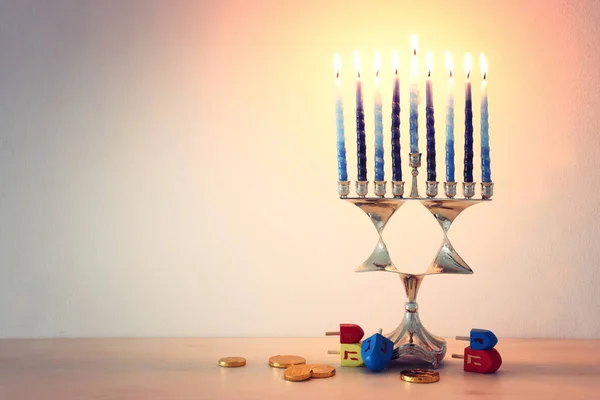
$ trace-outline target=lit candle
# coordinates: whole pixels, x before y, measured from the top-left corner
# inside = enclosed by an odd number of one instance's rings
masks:
[[[341,80],[340,76],[341,68],[341,62],[339,54],[335,54],[334,59],[334,71],[336,78],[336,125],[337,147],[338,173],[338,177],[339,181],[348,181],[346,154],[344,129],[343,112],[343,105],[341,91]]]
[[[419,70],[417,57],[418,43],[417,36],[411,36],[412,56],[411,60],[410,81],[410,151],[412,153],[419,153],[418,144],[418,116],[419,94]]]
[[[473,125],[472,120],[473,118],[472,105],[471,84],[470,77],[472,70],[472,58],[469,52],[465,57],[465,61],[464,63],[466,76],[465,95],[465,134],[464,157],[464,182],[473,182]]]
[[[491,162],[490,155],[489,132],[488,109],[487,79],[488,71],[488,64],[485,55],[481,52],[480,59],[480,64],[482,76],[481,91],[481,152],[482,182],[492,182],[491,177]]]
[[[449,51],[446,51],[446,56],[445,58],[449,76],[447,87],[446,127],[446,182],[455,182],[454,137],[454,95],[453,66],[453,60]]]
[[[400,132],[400,88],[398,72],[399,74],[399,56],[397,51],[394,51],[393,56],[393,66],[395,75],[394,77],[392,105],[392,124],[391,128],[392,136],[391,146],[392,150],[392,163],[393,181],[402,181],[401,155]]]
[[[435,133],[435,123],[431,76],[433,61],[433,57],[431,51],[426,52],[426,68],[427,72],[426,89],[426,130],[427,152],[427,181],[431,182],[435,182],[437,178],[436,173],[436,156]]]
[[[366,148],[365,127],[364,116],[363,97],[359,54],[357,50],[354,51],[354,62],[357,75],[356,90],[356,123],[357,145],[357,154],[358,182],[367,181],[367,170],[366,163],[367,159],[366,154]]]
[[[374,62],[375,75],[374,104],[375,143],[375,181],[384,181],[384,158],[383,135],[382,108],[382,102],[380,84],[380,77],[381,59],[379,53],[376,51]]]

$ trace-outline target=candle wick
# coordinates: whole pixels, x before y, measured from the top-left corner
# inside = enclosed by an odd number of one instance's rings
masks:
[[[336,79],[339,78],[339,72],[340,71],[336,72]]]
[[[483,79],[486,80],[487,78],[487,72],[485,72],[483,76]]]
[[[360,71],[358,71],[357,74],[358,74],[358,78],[362,77],[361,76]]]
[[[417,49],[415,49],[417,48],[413,49],[413,55],[416,56],[417,54]]]
[[[453,77],[453,73],[451,69],[449,72],[449,77],[452,78]]]

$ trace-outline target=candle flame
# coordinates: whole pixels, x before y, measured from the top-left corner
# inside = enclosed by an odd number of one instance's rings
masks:
[[[380,74],[381,64],[381,58],[379,52],[375,52],[374,59],[374,64],[375,74],[376,78],[379,78]]]
[[[354,53],[354,65],[357,75],[358,79],[359,78],[361,77],[360,64],[360,59],[358,50],[355,50]]]
[[[467,79],[470,79],[470,77],[472,70],[472,57],[470,53],[467,53],[465,56],[464,62],[464,66]]]
[[[399,70],[399,66],[400,62],[399,55],[398,51],[394,50],[392,54],[392,57],[393,67],[396,77],[398,74]]]
[[[453,72],[454,66],[453,59],[451,53],[447,50],[445,54],[445,62],[447,70],[448,70],[449,76],[451,79],[453,76]]]
[[[334,54],[334,73],[336,77],[336,79],[339,79],[340,77],[341,65],[341,60],[339,54],[335,53],[337,54]]]
[[[480,55],[480,67],[483,78],[483,80],[487,80],[488,69],[488,65],[487,60],[483,52]]]
[[[418,40],[416,35],[411,35],[410,41],[412,50],[413,50],[413,56],[415,56],[417,55],[418,47]]]
[[[433,56],[431,51],[429,49],[426,54],[426,63],[427,77],[431,77],[431,73],[433,68]]]

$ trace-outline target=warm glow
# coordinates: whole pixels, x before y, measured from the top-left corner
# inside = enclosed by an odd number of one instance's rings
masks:
[[[445,64],[449,74],[449,77],[452,78],[453,76],[454,68],[453,59],[451,53],[447,50],[445,54]]]
[[[412,35],[410,39],[411,47],[413,51],[413,55],[416,56],[418,49],[418,40],[416,35]]]
[[[488,69],[488,65],[487,60],[484,54],[482,52],[480,55],[480,67],[483,78],[485,80],[487,79]]]
[[[431,75],[432,70],[433,66],[433,56],[431,51],[429,49],[426,54],[426,65],[427,77],[430,77]]]
[[[375,74],[376,78],[379,78],[380,74],[381,64],[381,58],[379,52],[375,52],[374,59],[374,66]]]
[[[472,70],[472,57],[470,53],[468,53],[465,55],[464,64],[465,72],[467,79],[470,79],[470,77]]]
[[[399,70],[400,60],[398,51],[394,50],[392,53],[392,59],[393,67],[396,77],[398,74]]]
[[[357,74],[357,77],[360,78],[361,76],[360,63],[360,59],[358,50],[355,50],[354,53],[354,64],[355,70]]]
[[[336,79],[339,79],[340,78],[341,66],[341,60],[339,54],[336,53],[334,56],[334,73],[336,77]]]

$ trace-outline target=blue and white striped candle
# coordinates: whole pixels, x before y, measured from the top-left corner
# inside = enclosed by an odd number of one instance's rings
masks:
[[[445,59],[448,72],[449,75],[447,87],[446,127],[446,142],[445,146],[446,154],[446,182],[455,182],[455,171],[454,126],[454,94],[453,65],[453,60],[450,52],[446,51]]]
[[[341,71],[341,62],[339,54],[334,54],[334,71],[336,78],[336,126],[337,148],[338,172],[338,181],[348,181],[346,153],[344,128],[343,111],[343,104],[341,92],[341,79],[340,75]]]
[[[480,64],[482,76],[481,91],[481,157],[482,179],[483,183],[491,182],[491,162],[490,155],[489,132],[488,107],[487,79],[488,71],[488,64],[485,55],[481,52],[480,59]]]
[[[409,119],[410,127],[410,153],[419,153],[418,140],[418,107],[420,98],[419,89],[419,71],[417,55],[418,45],[418,40],[416,35],[412,35],[411,38],[412,54],[410,76],[410,121]]]
[[[384,181],[384,156],[383,133],[382,108],[382,100],[380,84],[380,78],[381,58],[378,52],[376,51],[374,61],[375,76],[374,101],[374,114],[375,136],[375,181]]]

